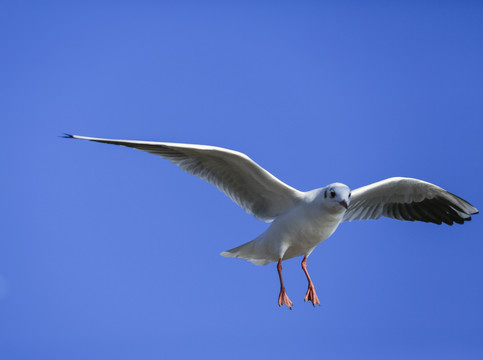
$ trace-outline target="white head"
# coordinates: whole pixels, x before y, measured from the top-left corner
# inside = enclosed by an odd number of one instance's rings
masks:
[[[350,203],[351,191],[349,187],[343,184],[339,183],[333,183],[323,188],[319,196],[323,196],[324,202],[327,206],[337,212],[342,211],[347,209]]]

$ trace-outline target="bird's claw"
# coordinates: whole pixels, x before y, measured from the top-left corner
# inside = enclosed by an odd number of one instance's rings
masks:
[[[280,306],[287,305],[291,311],[292,309],[293,304],[292,302],[287,295],[284,288],[282,289],[281,289],[278,300],[278,305]]]
[[[304,299],[305,302],[310,301],[312,302],[313,306],[318,305],[320,306],[320,302],[316,294],[314,286],[311,284],[308,289]]]

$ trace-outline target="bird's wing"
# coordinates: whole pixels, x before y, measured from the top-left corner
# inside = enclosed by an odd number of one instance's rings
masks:
[[[454,222],[461,224],[472,219],[470,215],[477,214],[478,210],[469,203],[455,195],[450,193],[439,187],[430,183],[416,179],[397,177],[370,184],[352,191],[350,205],[344,216],[343,221],[347,221],[371,219],[378,219],[382,216],[399,220],[431,222],[438,224],[445,223],[451,226]]]
[[[125,146],[145,151],[162,157],[177,165],[183,170],[200,178],[212,184],[228,196],[248,213],[261,220],[269,222],[279,215],[289,210],[301,200],[303,193],[285,184],[242,153],[219,147],[200,145],[159,142],[123,140],[105,139],[65,134],[65,137]]]

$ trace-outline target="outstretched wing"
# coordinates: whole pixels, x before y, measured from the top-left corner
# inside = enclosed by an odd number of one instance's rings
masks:
[[[431,222],[438,224],[445,223],[451,226],[454,222],[461,224],[472,219],[471,215],[479,213],[477,209],[464,200],[435,185],[421,180],[401,177],[394,177],[353,190],[349,207],[344,216],[343,221],[347,221],[371,219],[378,219],[382,216],[399,220]]]
[[[182,170],[201,178],[215,186],[227,195],[248,213],[263,221],[271,221],[277,216],[286,212],[298,203],[302,197],[302,193],[282,182],[242,153],[219,147],[200,145],[142,141],[119,140],[87,137],[66,134],[65,137],[125,146],[148,152],[162,157],[179,166]]]

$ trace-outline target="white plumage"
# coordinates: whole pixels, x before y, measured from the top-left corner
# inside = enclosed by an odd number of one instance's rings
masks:
[[[281,284],[278,304],[291,307],[292,303],[286,294],[283,283],[281,261],[298,256],[303,255],[302,267],[310,284],[304,301],[310,300],[314,304],[320,304],[312,282],[306,268],[306,259],[317,245],[332,235],[342,221],[377,219],[383,216],[400,220],[453,224],[471,220],[471,215],[479,213],[477,209],[464,200],[433,184],[420,180],[400,177],[390,178],[352,191],[344,184],[336,183],[317,189],[306,192],[299,191],[282,182],[242,153],[218,147],[199,145],[140,141],[106,139],[71,135],[65,137],[125,146],[149,152],[169,160],[185,171],[203,179],[215,186],[227,195],[248,213],[263,221],[272,222],[266,231],[255,239],[238,247],[221,253],[224,256],[246,259],[257,265],[264,265],[276,261]]]

